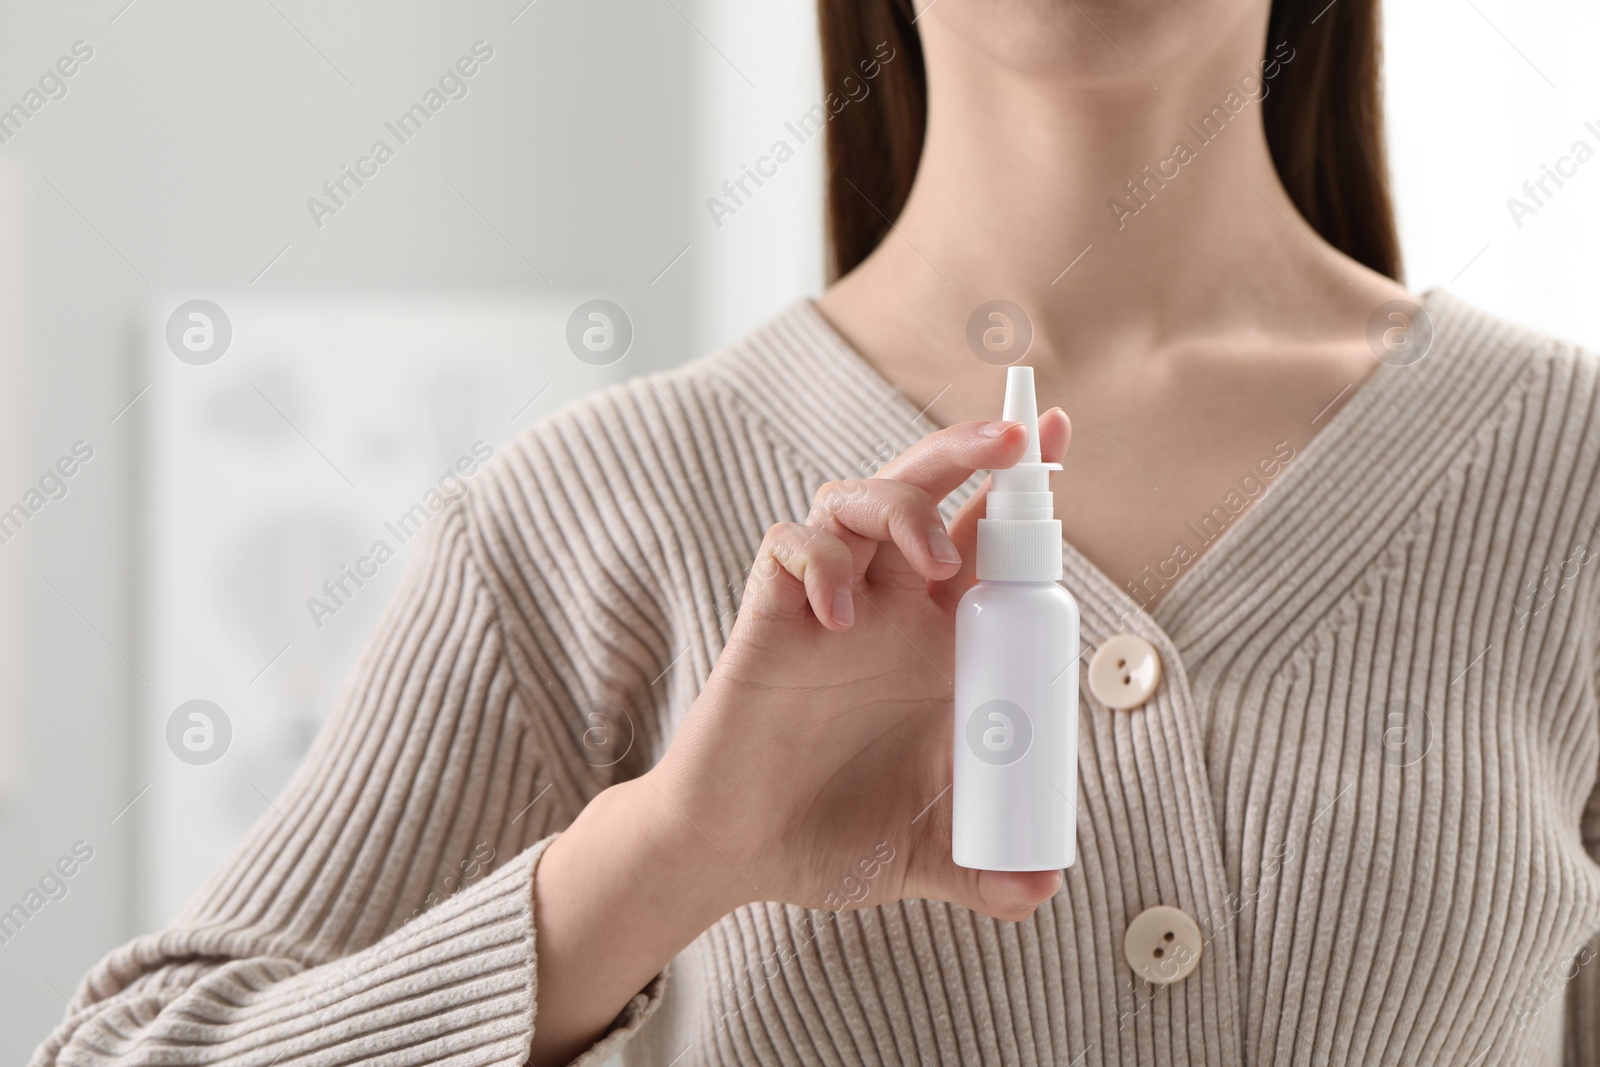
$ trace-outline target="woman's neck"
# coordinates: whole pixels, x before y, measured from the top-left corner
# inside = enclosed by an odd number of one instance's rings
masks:
[[[1133,60],[1103,84],[1014,69],[923,20],[930,84],[924,150],[915,185],[892,230],[871,257],[823,298],[822,309],[891,379],[913,377],[934,352],[958,347],[971,312],[996,297],[1018,303],[1031,319],[1035,342],[1028,361],[1044,367],[1101,359],[1164,358],[1193,347],[1236,343],[1241,335],[1322,343],[1338,332],[1359,339],[1361,316],[1404,289],[1332,250],[1300,216],[1277,178],[1263,130],[1260,101],[1295,58],[1292,48],[1267,46],[1266,64],[1232,45],[1226,54],[1133,67]],[[960,369],[946,365],[934,376],[949,378]],[[1225,40],[1254,40],[1244,31]]]

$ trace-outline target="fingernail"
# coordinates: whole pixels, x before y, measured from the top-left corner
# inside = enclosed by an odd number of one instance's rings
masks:
[[[834,622],[841,626],[850,626],[853,622],[854,614],[852,593],[849,587],[841,587],[834,595],[832,607],[832,614]]]
[[[1012,427],[1022,425],[1015,421],[994,421],[986,424],[980,428],[980,432],[983,436],[991,438],[999,437]]]
[[[961,563],[961,556],[955,544],[946,531],[942,526],[936,526],[929,532],[929,549],[933,558],[941,562],[950,563]]]

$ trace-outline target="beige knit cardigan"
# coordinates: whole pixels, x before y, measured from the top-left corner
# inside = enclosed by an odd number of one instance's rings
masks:
[[[1134,711],[1110,711],[1082,686],[1078,859],[1055,898],[1015,926],[937,902],[907,901],[838,915],[767,904],[742,908],[720,921],[633,1001],[583,1063],[620,1053],[627,1064],[1600,1064],[1600,983],[1591,940],[1600,922],[1600,716],[1597,705],[1600,382],[1594,358],[1432,293],[1433,349],[1412,365],[1381,365],[1148,613],[1067,545],[1065,581],[1081,603],[1084,654],[1119,632],[1148,639],[1166,668],[1154,698]],[[820,481],[865,473],[933,428],[803,302],[733,348],[675,372],[634,381],[567,409],[521,437],[434,526],[344,696],[294,781],[171,927],[118,948],[88,974],[34,1064],[523,1064],[537,1020],[538,976],[530,889],[542,848],[602,788],[658,759],[728,638],[744,573],[769,523],[803,516]],[[1156,903],[1183,908],[1206,935],[1199,968],[1175,986],[1136,982],[1121,945],[1129,920]]]

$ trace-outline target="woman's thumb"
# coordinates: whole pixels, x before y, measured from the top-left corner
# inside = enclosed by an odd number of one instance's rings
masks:
[[[980,871],[962,868],[950,863],[947,890],[941,897],[949,902],[1005,921],[1018,922],[1029,918],[1039,906],[1052,898],[1063,885],[1063,873],[1058,870],[1023,872]]]

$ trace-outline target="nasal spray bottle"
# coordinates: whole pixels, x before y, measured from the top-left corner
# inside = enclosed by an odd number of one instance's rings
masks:
[[[1012,468],[993,470],[985,517],[977,522],[977,584],[964,595],[957,609],[954,701],[953,859],[960,867],[1003,871],[1037,871],[1069,868],[1075,861],[1079,627],[1077,603],[1062,585],[1062,527],[1055,517],[1049,477],[1061,465],[1042,462],[1032,367],[1009,367],[1002,418],[1024,424],[1028,437],[1026,453]]]

